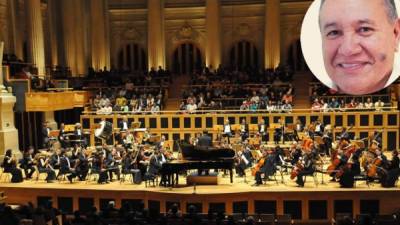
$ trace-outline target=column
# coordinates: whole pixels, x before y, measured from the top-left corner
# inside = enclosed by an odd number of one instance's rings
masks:
[[[211,65],[214,69],[218,68],[219,64],[221,64],[221,31],[220,8],[220,0],[206,0],[206,51],[205,55],[206,67]]]
[[[62,7],[63,13],[62,17],[63,23],[63,30],[65,61],[65,65],[70,67],[73,76],[80,76],[86,74],[87,68],[87,36],[87,21],[85,17],[86,2],[79,0],[62,0]]]
[[[7,91],[3,88],[0,88],[0,106],[1,104],[0,111],[0,155],[4,155],[5,151],[8,149],[12,149],[13,153],[19,158],[21,158],[21,153],[19,150],[18,135],[18,131],[15,127],[14,122],[14,113],[13,108],[16,101],[16,97],[12,95],[12,93]],[[0,65],[2,65],[2,60],[4,43],[0,41]],[[3,84],[3,79],[2,68],[0,71],[0,87],[4,87]]]
[[[4,42],[3,50],[7,53],[10,52],[9,45],[9,38],[8,31],[9,33],[8,25],[9,19],[8,10],[8,1],[6,0],[0,0],[0,41]]]
[[[151,67],[156,67],[161,66],[165,68],[165,47],[164,24],[164,0],[148,0],[148,32],[148,67],[149,71]]]
[[[30,52],[31,62],[37,67],[38,71],[38,77],[45,77],[45,62],[44,41],[43,26],[42,22],[41,7],[41,0],[31,0],[24,3],[26,4],[28,31],[28,39],[30,43],[29,48]]]
[[[53,67],[59,65],[58,52],[58,48],[57,41],[58,43],[57,34],[57,24],[58,26],[57,13],[56,8],[57,0],[48,0],[47,5],[48,3],[48,16],[47,16],[50,39],[51,65]]]
[[[71,0],[62,0],[62,8],[63,13],[62,17],[63,25],[64,47],[65,60],[64,65],[70,67],[71,72],[74,77],[77,74],[75,56],[75,51],[76,47],[74,38],[75,36],[75,27],[73,21],[74,13],[74,5],[73,5]]]
[[[48,126],[53,130],[56,130],[58,126],[56,121],[55,120],[54,115],[54,111],[47,111],[43,113],[44,118],[43,116],[43,121],[48,122]]]
[[[265,23],[264,46],[264,68],[275,68],[279,65],[280,61],[280,0],[266,0],[265,3],[266,7],[265,12]]]
[[[91,66],[96,70],[102,69],[105,67],[110,68],[109,64],[107,52],[107,35],[106,14],[108,13],[107,6],[107,0],[90,0],[91,16],[90,21],[91,35]]]
[[[18,2],[14,0],[8,0],[9,10],[9,22],[10,28],[9,32],[12,37],[11,41],[12,41],[10,48],[10,52],[12,52],[20,59],[24,58],[23,57],[23,43],[22,39],[21,30],[20,32],[21,24],[20,26],[21,19],[19,19],[19,13],[17,10],[17,6]]]

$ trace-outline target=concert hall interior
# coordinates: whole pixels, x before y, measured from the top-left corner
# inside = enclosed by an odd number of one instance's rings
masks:
[[[303,56],[300,38],[302,21],[313,0],[0,0],[0,154],[0,224],[146,224],[313,224],[318,225],[339,224],[400,224],[400,186],[399,182],[400,120],[399,115],[400,79],[378,92],[364,95],[345,95],[330,89],[320,82],[310,70]]]

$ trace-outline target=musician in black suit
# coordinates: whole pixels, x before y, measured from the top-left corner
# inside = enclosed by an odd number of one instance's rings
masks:
[[[121,121],[119,121],[118,125],[118,129],[119,127],[121,131],[125,131],[131,128],[130,127],[128,120],[126,116],[125,115]]]
[[[33,159],[34,149],[31,145],[23,154],[23,158],[20,161],[20,166],[24,171],[25,173],[26,179],[30,179],[35,171]]]
[[[312,156],[312,152],[306,152],[304,156],[304,160],[303,169],[297,174],[297,178],[296,182],[299,186],[300,187],[304,187],[304,179],[303,177],[307,175],[313,174],[315,171],[314,159]]]
[[[70,159],[66,156],[66,152],[64,151],[63,150],[60,154],[60,165],[59,174],[56,176],[69,174],[67,177],[67,178],[72,184],[72,179],[77,176],[74,168],[72,167],[72,163]]]
[[[109,174],[109,178],[112,183],[113,179],[113,174],[114,172],[117,176],[118,181],[120,178],[120,171],[119,166],[121,162],[122,158],[119,154],[119,152],[115,149],[117,148],[113,148],[111,152],[106,156],[106,161],[105,159],[107,169]]]
[[[205,148],[213,146],[212,145],[212,138],[209,136],[208,131],[203,131],[203,135],[199,138],[198,137],[197,147],[201,147]]]
[[[258,132],[261,136],[261,140],[264,141],[268,140],[267,139],[266,137],[267,131],[267,126],[264,119],[263,120],[262,118],[258,124]]]
[[[12,177],[11,181],[14,182],[18,181],[21,182],[23,181],[22,173],[20,169],[18,167],[17,169],[16,161],[13,157],[12,155],[12,151],[11,149],[7,149],[5,154],[4,157],[1,167],[3,167],[3,173],[11,173]]]
[[[95,157],[93,161],[92,168],[92,173],[96,173],[99,174],[98,184],[110,183],[108,181],[108,177],[105,160],[105,151],[101,150],[97,152]]]
[[[75,125],[74,132],[75,139],[78,144],[82,146],[87,146],[86,138],[85,137],[83,133],[83,130],[80,123],[76,123]]]
[[[76,164],[76,172],[77,176],[81,182],[82,181],[85,180],[89,170],[89,161],[90,159],[88,157],[87,151],[84,147],[80,153],[79,152],[78,158]]]
[[[39,155],[38,163],[37,166],[39,173],[47,173],[46,181],[49,183],[53,183],[56,178],[56,174],[54,170],[49,163],[50,159],[51,158],[46,157],[46,155]]]
[[[61,123],[60,126],[58,139],[60,143],[62,148],[66,148],[67,146],[67,144],[68,136],[66,136],[65,129],[65,124],[63,123]]]
[[[212,138],[208,135],[208,131],[203,131],[203,135],[199,138],[196,146],[197,149],[209,149],[207,148],[212,147]],[[204,171],[207,176],[209,174],[209,170],[205,170],[199,169],[198,171],[198,175],[202,175]]]
[[[240,132],[242,140],[242,141],[246,140],[249,136],[249,126],[246,121],[245,119],[242,119],[240,126]]]
[[[394,187],[399,177],[400,173],[400,160],[398,155],[398,151],[394,150],[392,153],[392,160],[388,162],[386,169],[387,170],[384,170],[381,176],[381,183],[383,187]]]
[[[237,156],[235,168],[237,173],[239,177],[243,177],[245,174],[245,170],[250,167],[251,167],[253,159],[249,146],[244,146],[243,150],[237,152]]]
[[[158,175],[161,168],[162,168],[162,164],[160,160],[159,161],[160,154],[159,150],[155,150],[153,154],[150,158],[148,169],[146,173],[145,179],[153,179]]]
[[[49,146],[49,141],[50,133],[51,129],[48,127],[48,123],[47,121],[43,123],[42,132],[43,143],[42,147],[44,148],[48,148]]]
[[[60,163],[61,159],[60,155],[60,151],[65,151],[62,149],[60,150],[56,150],[52,155],[50,158],[50,162],[49,162],[52,168],[55,169],[59,169],[60,167]]]
[[[279,144],[279,140],[280,141],[282,136],[284,133],[284,124],[283,124],[281,119],[279,119],[278,122],[279,126],[275,128],[274,135],[274,140],[275,144]]]
[[[264,160],[265,159],[264,163],[259,170],[259,171],[256,172],[255,177],[256,183],[253,185],[258,186],[262,184],[262,179],[261,177],[263,173],[264,175],[264,176],[267,180],[269,176],[273,175],[276,171],[276,153],[271,150],[268,151],[264,151],[263,156]]]

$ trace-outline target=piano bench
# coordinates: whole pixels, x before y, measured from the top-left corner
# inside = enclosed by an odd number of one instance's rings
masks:
[[[217,174],[203,175],[200,176],[196,173],[194,173],[187,176],[187,185],[218,185],[219,179],[218,174]]]

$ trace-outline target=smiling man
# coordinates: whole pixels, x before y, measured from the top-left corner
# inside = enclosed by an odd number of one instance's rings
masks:
[[[322,37],[323,57],[326,71],[331,79],[336,85],[335,89],[343,93],[360,95],[375,92],[384,88],[392,73],[395,55],[395,53],[398,49],[400,37],[400,22],[396,10],[394,0],[321,0],[321,4],[319,18],[320,29]]]

